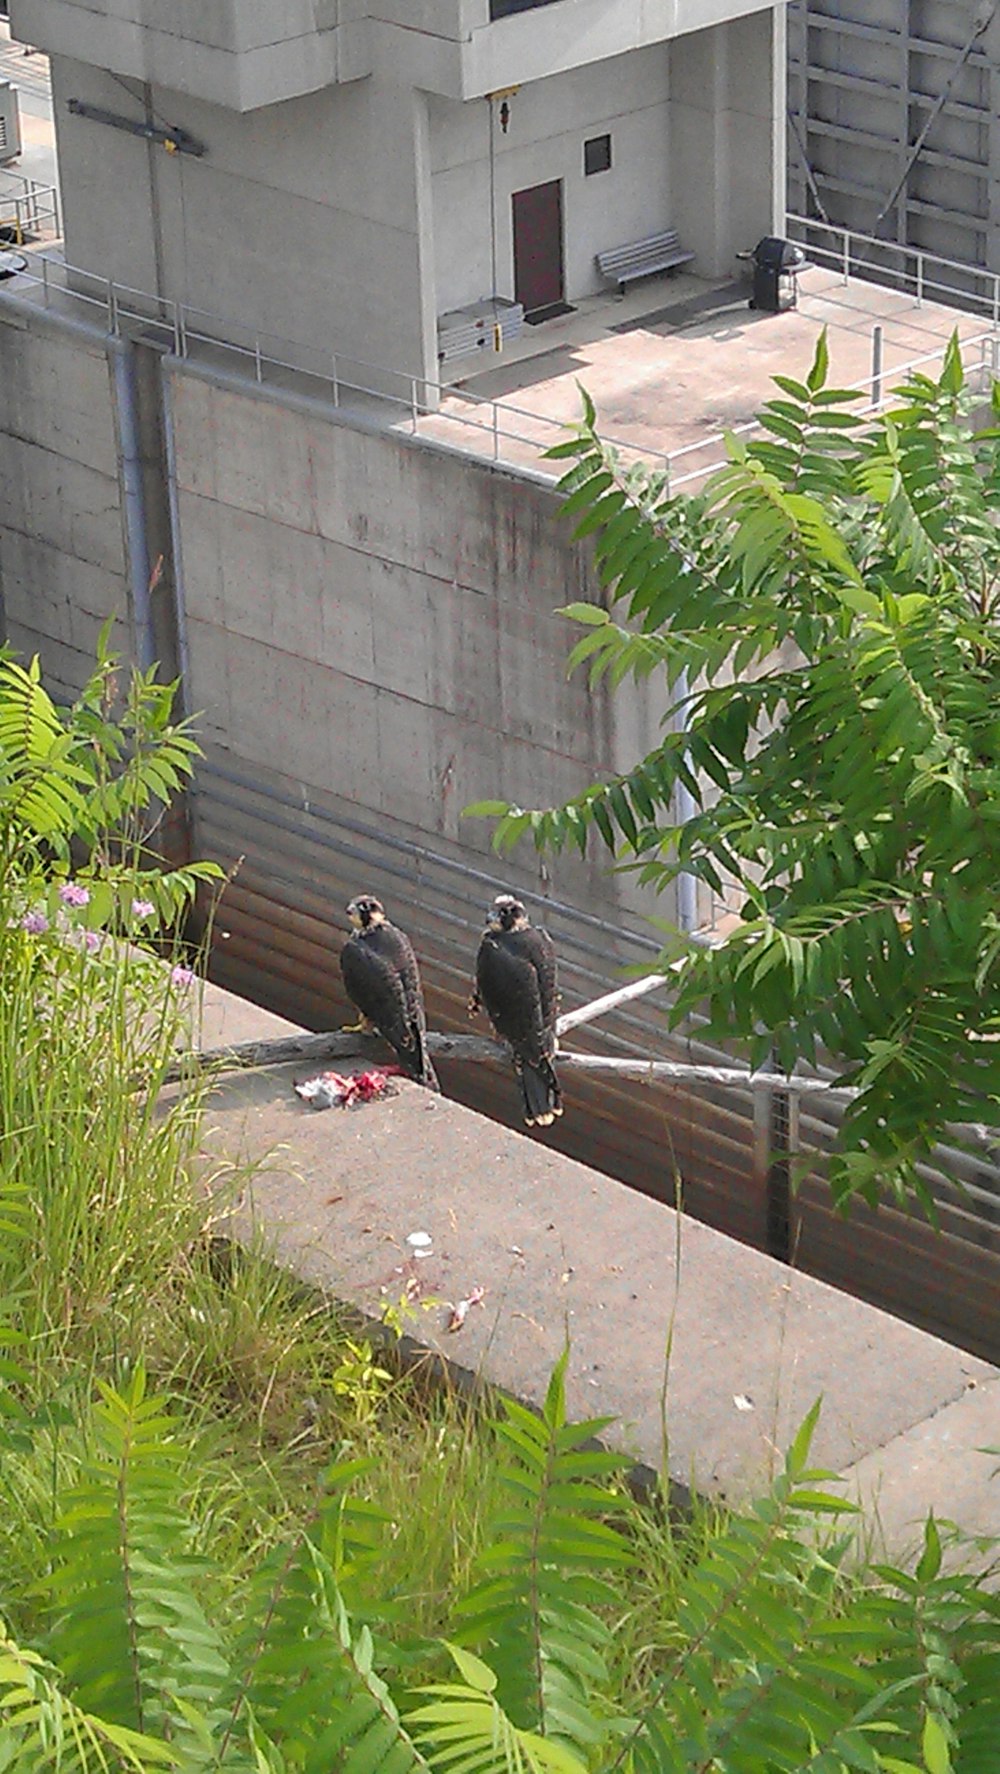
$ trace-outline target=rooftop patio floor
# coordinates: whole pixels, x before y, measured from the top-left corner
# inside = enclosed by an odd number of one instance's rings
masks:
[[[774,393],[774,374],[805,377],[822,327],[829,331],[831,386],[863,388],[870,402],[874,328],[882,328],[883,392],[892,389],[906,367],[918,362],[925,373],[938,374],[949,337],[956,329],[965,346],[967,366],[978,371],[988,352],[991,328],[985,318],[927,300],[919,305],[912,294],[812,265],[799,277],[799,304],[776,315],[749,310],[749,283],[711,284],[690,275],[645,281],[622,297],[589,297],[570,314],[529,329],[497,356],[457,362],[438,411],[417,421],[420,434],[513,464],[546,469],[542,453],[580,416],[580,383],[595,401],[601,433],[647,455],[665,454],[672,459],[672,479],[702,472],[723,456],[721,432],[752,422],[762,403]]]

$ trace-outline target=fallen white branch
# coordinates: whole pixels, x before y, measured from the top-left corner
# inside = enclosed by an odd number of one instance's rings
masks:
[[[748,1090],[781,1091],[791,1094],[820,1094],[848,1101],[859,1092],[851,1087],[836,1087],[820,1078],[759,1072],[753,1073],[740,1068],[683,1062],[621,1058],[575,1053],[559,1049],[558,1060],[560,1067],[568,1066],[572,1069],[615,1076],[642,1082],[668,1081],[683,1084],[711,1084]]]
[[[687,1087],[708,1085],[751,1092],[781,1092],[793,1096],[821,1096],[833,1101],[849,1102],[860,1094],[857,1088],[838,1086],[816,1076],[795,1076],[690,1062],[583,1054],[560,1048],[557,1057],[560,1070],[610,1076],[646,1084],[664,1083]],[[308,1033],[187,1053],[180,1056],[163,1081],[168,1083],[202,1069],[214,1067],[221,1071],[259,1068],[298,1061],[310,1065],[337,1058],[358,1057],[377,1063],[386,1056],[386,1046],[378,1037],[340,1030],[314,1034]],[[471,1034],[429,1032],[427,1046],[433,1058],[474,1063],[510,1063],[506,1047],[490,1038]],[[955,1124],[951,1132],[983,1149],[993,1163],[1000,1144],[1000,1132],[976,1123]],[[622,989],[636,996],[662,982],[662,976],[653,976]],[[606,999],[581,1008],[600,1014]],[[621,1001],[620,992],[606,996]]]
[[[744,1069],[666,1060],[622,1058],[578,1053],[560,1048],[558,1058],[559,1067],[649,1082],[705,1083],[745,1089],[777,1089],[801,1093],[826,1093],[848,1098],[858,1093],[847,1089],[836,1090],[823,1079],[748,1072]],[[169,1074],[168,1083],[187,1071],[215,1066],[221,1069],[257,1068],[300,1061],[312,1064],[329,1059],[356,1056],[377,1059],[386,1052],[384,1044],[374,1036],[344,1030],[313,1034],[306,1033],[265,1041],[241,1043],[182,1056]],[[428,1032],[427,1049],[436,1059],[453,1059],[472,1063],[507,1062],[507,1047],[491,1038],[468,1034]],[[654,984],[642,980],[629,989],[637,997],[636,985],[652,991]],[[597,1011],[600,1000],[584,1009]]]
[[[663,974],[646,976],[561,1016],[557,1020],[556,1027],[557,1035],[561,1036],[574,1028],[590,1022],[626,1003],[646,995],[669,983]]]

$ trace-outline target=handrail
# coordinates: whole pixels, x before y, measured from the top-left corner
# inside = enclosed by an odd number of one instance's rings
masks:
[[[845,282],[852,274],[865,278],[866,271],[897,277],[904,288],[913,287],[918,307],[929,289],[935,289],[973,304],[979,304],[996,327],[1000,321],[1000,273],[989,268],[951,259],[928,251],[921,247],[864,234],[853,228],[792,212],[786,216],[786,227],[799,229],[808,234],[830,235],[839,243],[838,249],[810,246],[810,251],[825,254],[840,268]],[[956,271],[964,278],[985,282],[990,292],[985,299],[972,292],[955,288],[954,284],[928,280],[927,268]],[[884,265],[873,264],[862,255],[862,251],[904,259],[904,268],[896,273]],[[905,269],[905,260],[913,260],[913,272]]]
[[[59,189],[53,184],[42,184],[23,175],[6,173],[6,177],[13,179],[21,187],[20,191],[5,190],[0,182],[0,227],[13,231],[16,246],[22,246],[31,236],[37,236],[43,223],[51,221],[53,234],[59,236],[60,230]]]
[[[374,403],[397,410],[393,426],[405,425],[413,435],[426,435],[443,448],[462,448],[448,439],[449,427],[484,441],[470,447],[517,473],[526,471],[509,446],[541,453],[546,448],[538,430],[564,436],[569,422],[509,402],[297,342],[181,302],[100,278],[48,253],[35,250],[17,282],[33,284],[48,307],[53,293],[100,310],[113,337],[121,333],[123,318],[147,330],[162,330],[175,357],[189,359],[195,348],[235,355],[258,385],[288,373],[318,385],[320,397],[336,409],[355,396],[363,408]],[[608,436],[603,440],[626,459],[658,465],[674,490],[703,481],[725,462],[726,437],[760,434],[760,420],[754,419],[667,451]],[[997,325],[965,342],[965,349],[980,347],[981,367],[996,370],[1000,339]],[[941,358],[944,346],[896,367],[894,379]],[[891,396],[891,390],[857,409],[862,417],[878,411]],[[529,467],[532,476],[554,485],[559,476],[536,462]],[[676,469],[714,450],[713,459],[678,475]],[[873,377],[867,375],[849,386],[860,395],[872,389]],[[861,238],[827,224],[814,224],[855,239]],[[443,396],[450,406],[435,407]],[[790,224],[809,220],[790,216]],[[455,411],[456,403],[470,411]]]

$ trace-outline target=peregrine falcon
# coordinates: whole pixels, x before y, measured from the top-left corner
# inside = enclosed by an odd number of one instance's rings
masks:
[[[409,938],[387,920],[382,904],[369,894],[353,898],[346,908],[355,929],[341,950],[340,963],[345,989],[364,1020],[373,1026],[393,1048],[406,1075],[435,1091],[440,1087],[426,1048],[426,1019],[417,962]]]
[[[531,927],[523,904],[510,894],[499,895],[490,910],[477,955],[476,989],[470,1002],[470,1014],[484,1006],[495,1031],[509,1043],[524,1099],[526,1125],[548,1126],[563,1112],[560,1088],[552,1062],[556,1050],[557,964],[552,940],[544,929]]]

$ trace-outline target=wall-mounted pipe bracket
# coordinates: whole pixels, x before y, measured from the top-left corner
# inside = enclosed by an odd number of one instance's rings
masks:
[[[70,113],[132,134],[161,146],[169,153],[182,153],[200,157],[205,154],[205,146],[181,128],[163,127],[127,117],[71,97],[67,102]]]

